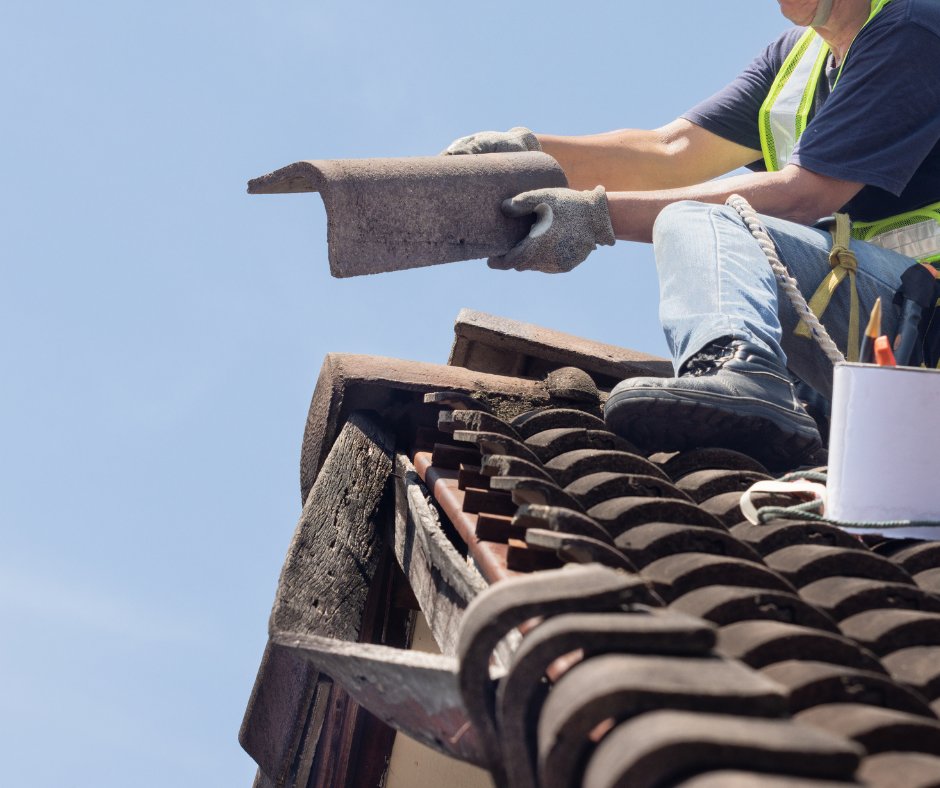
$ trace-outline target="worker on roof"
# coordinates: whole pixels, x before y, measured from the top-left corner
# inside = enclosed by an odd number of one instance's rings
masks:
[[[620,239],[653,242],[661,290],[660,316],[676,369],[676,378],[631,378],[614,387],[604,409],[608,426],[646,449],[664,451],[705,445],[760,449],[770,465],[797,465],[821,446],[817,426],[796,396],[788,370],[829,397],[833,365],[800,327],[796,311],[782,294],[764,253],[737,211],[723,204],[733,193],[743,196],[756,210],[805,297],[811,298],[830,333],[851,360],[858,346],[858,314],[867,316],[877,296],[889,303],[912,259],[940,260],[940,4],[938,0],[778,0],[782,12],[795,26],[772,43],[728,86],[662,128],[570,137],[536,133],[521,127],[505,132],[483,132],[456,140],[444,153],[455,154],[543,150],[563,166],[571,187],[527,191],[504,204],[505,213],[537,216],[529,236],[490,267],[564,273],[583,261],[596,246]],[[856,222],[848,254],[832,254],[833,239],[817,220],[841,210]],[[887,309],[882,332],[893,334],[895,317]],[[750,167],[751,173],[713,180],[740,167]],[[855,286],[832,287],[843,278],[854,280]]]

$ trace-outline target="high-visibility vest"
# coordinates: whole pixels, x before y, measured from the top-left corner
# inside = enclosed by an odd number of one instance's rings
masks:
[[[830,48],[812,28],[808,28],[786,58],[760,110],[759,125],[762,152],[767,171],[775,172],[785,165],[807,125],[819,82],[830,54]],[[853,237],[925,262],[940,262],[940,201],[918,209],[871,222],[855,222],[852,228]],[[883,10],[890,0],[872,0],[870,14],[866,26]],[[835,90],[847,57],[847,51],[836,78]]]

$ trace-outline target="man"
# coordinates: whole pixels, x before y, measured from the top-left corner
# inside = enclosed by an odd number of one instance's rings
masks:
[[[831,234],[811,225],[840,210],[852,215],[856,237],[875,237],[880,245],[852,240],[857,269],[833,294],[822,320],[844,353],[859,313],[866,317],[878,296],[888,305],[912,256],[925,261],[940,255],[940,212],[905,214],[940,201],[940,2],[927,0],[778,0],[783,15],[797,25],[774,42],[729,86],[663,128],[574,137],[536,134],[524,128],[475,134],[455,141],[445,154],[543,150],[560,161],[572,188],[525,192],[503,205],[509,215],[537,214],[530,235],[504,257],[490,260],[491,267],[560,272],[572,269],[598,245],[620,240],[653,241],[661,288],[660,316],[675,363],[676,379],[630,378],[614,388],[604,410],[609,427],[649,450],[677,450],[698,444],[746,448],[776,467],[797,465],[821,444],[816,425],[795,396],[787,368],[826,396],[831,393],[832,365],[811,339],[795,334],[799,321],[791,305],[779,293],[766,257],[737,213],[723,204],[732,193],[745,197],[759,213],[781,256],[808,299],[830,273]],[[755,171],[719,180],[711,180],[744,165]],[[893,332],[895,317],[888,308],[883,325],[885,333]],[[858,303],[852,310],[851,279],[857,280]]]

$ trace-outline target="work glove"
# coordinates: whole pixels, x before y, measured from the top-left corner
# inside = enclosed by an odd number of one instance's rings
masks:
[[[511,217],[520,217],[535,213],[536,220],[526,237],[503,256],[490,258],[488,266],[495,269],[537,270],[547,273],[563,273],[571,270],[584,260],[599,245],[613,245],[616,240],[611,222],[605,189],[598,185],[594,190],[580,191],[564,188],[544,188],[523,193],[502,203],[502,212]]]
[[[529,128],[519,126],[513,128],[506,132],[490,131],[484,131],[457,139],[443,151],[441,155],[451,155],[537,151],[541,151],[541,147],[535,135]]]

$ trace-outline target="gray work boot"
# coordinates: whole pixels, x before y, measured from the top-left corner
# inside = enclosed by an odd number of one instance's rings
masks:
[[[611,430],[649,451],[673,451],[698,447],[723,447],[748,453],[773,468],[790,468],[798,466],[820,447],[821,442],[815,421],[796,398],[790,377],[778,358],[760,346],[728,338],[708,345],[687,361],[676,378],[635,378],[624,380],[613,389],[605,407],[605,420]]]

